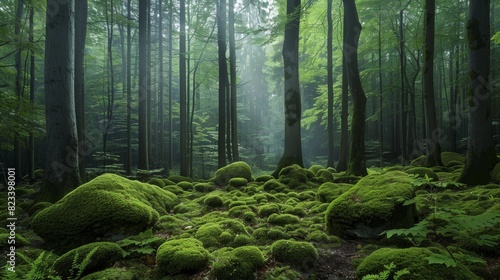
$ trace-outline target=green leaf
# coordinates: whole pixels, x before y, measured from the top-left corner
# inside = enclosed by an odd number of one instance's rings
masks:
[[[426,258],[426,261],[427,259],[429,264],[443,264],[447,266],[448,267],[456,267],[457,265],[455,261],[450,257],[442,254],[433,254]]]

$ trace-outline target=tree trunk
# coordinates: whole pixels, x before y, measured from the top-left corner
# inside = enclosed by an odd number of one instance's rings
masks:
[[[430,167],[443,165],[441,158],[440,135],[440,131],[437,126],[435,102],[434,99],[434,84],[433,80],[434,70],[434,46],[435,12],[435,0],[426,0],[425,5],[425,34],[424,38],[425,42],[424,57],[424,88],[425,110],[426,119],[427,143],[426,149],[427,151],[426,166]]]
[[[237,88],[236,53],[235,39],[234,16],[234,0],[229,0],[228,22],[229,24],[229,44],[230,66],[230,96],[231,104],[230,108],[231,116],[231,137],[232,155],[233,161],[239,161],[238,129],[237,120]]]
[[[333,106],[334,93],[333,90],[333,30],[332,9],[332,0],[327,0],[327,26],[328,24],[327,33],[327,76],[328,98],[327,118],[328,138],[328,161],[327,166],[334,167],[334,129]]]
[[[127,75],[126,73],[127,79],[127,99],[126,103],[127,109],[127,143],[125,164],[126,174],[131,176],[132,170],[132,161],[131,128],[131,122],[132,124],[131,115],[132,111],[131,98],[131,74],[132,76],[131,67],[131,20],[132,22],[131,13],[131,0],[127,0]]]
[[[346,171],[348,167],[349,155],[349,145],[348,138],[349,140],[348,123],[348,118],[349,104],[348,97],[349,91],[348,80],[346,56],[343,54],[342,61],[342,90],[341,113],[341,134],[339,154],[339,160],[337,166],[337,172]],[[343,45],[346,45],[346,20],[344,17]],[[345,52],[345,50],[342,51]]]
[[[158,159],[160,163],[160,167],[164,169],[164,164],[165,160],[164,155],[164,108],[164,86],[163,63],[163,15],[162,0],[158,1],[158,10],[159,14],[158,21],[158,53],[159,65],[158,76],[159,88],[158,93],[159,97],[158,104],[158,145]]]
[[[366,97],[361,82],[358,66],[357,55],[359,38],[361,30],[361,25],[358,18],[356,7],[354,0],[344,0],[344,15],[347,19],[346,24],[346,41],[347,45],[343,46],[348,50],[343,54],[346,56],[348,77],[353,99],[352,129],[350,155],[350,161],[347,173],[357,176],[363,176],[367,175],[365,156],[365,117]]]
[[[299,34],[301,10],[301,0],[287,0],[287,21],[285,27],[284,41],[283,45],[282,54],[284,62],[284,91],[285,97],[284,101],[285,115],[285,141],[284,152],[273,175],[275,177],[277,177],[282,168],[294,164],[303,165],[301,138],[301,101],[299,81],[299,59],[298,55],[299,45]]]
[[[113,117],[113,113],[115,94],[115,88],[113,54],[113,40],[114,18],[114,7],[113,0],[110,0],[110,8],[108,13],[108,5],[106,2],[106,14],[107,36],[107,45],[108,59],[109,73],[110,77],[108,80],[108,88],[107,107],[106,118],[104,123],[103,140],[103,170],[106,171],[108,153],[107,155],[107,143],[109,131]]]
[[[469,18],[467,24],[467,38],[469,49],[469,68],[470,86],[468,94],[469,99],[468,102],[469,108],[468,137],[466,157],[466,163],[459,180],[461,182],[470,185],[476,185],[485,184],[492,181],[491,172],[498,161],[496,155],[492,132],[492,117],[493,115],[491,103],[492,99],[492,88],[490,72],[490,0],[482,1],[471,1],[469,7]]]
[[[383,92],[382,59],[382,54],[381,31],[382,30],[381,23],[381,15],[380,8],[379,6],[378,23],[378,62],[379,70],[378,68],[379,80],[379,108],[380,112],[379,117],[379,137],[380,145],[379,149],[380,157],[380,167],[384,166],[383,165],[384,142],[384,135],[383,128],[384,130],[383,121]]]
[[[186,77],[186,5],[185,0],[180,0],[180,31],[179,40],[180,38],[179,47],[180,47],[179,64],[180,82],[179,80],[180,94],[180,164],[180,174],[183,176],[188,176],[189,171],[188,168],[189,160],[188,162],[187,147],[187,106]]]
[[[167,165],[170,171],[173,164],[173,127],[172,104],[173,100],[172,81],[173,81],[172,77],[173,55],[173,35],[172,37],[173,29],[173,4],[172,0],[170,0],[169,3],[169,29],[168,27],[169,33],[168,37],[169,55],[169,60],[168,73],[169,79],[168,77],[169,82],[168,87],[168,128],[169,132],[168,141],[168,146],[167,151],[168,149]]]
[[[34,163],[35,159],[34,148],[35,145],[33,132],[31,132],[29,137],[28,144],[28,152],[29,150],[28,159],[28,174],[30,183],[33,183],[35,179],[34,176]],[[30,101],[32,105],[34,103],[35,93],[35,57],[33,48],[30,51]],[[29,40],[30,44],[34,44],[34,9],[32,6],[29,10]]]
[[[55,202],[80,184],[79,169],[79,146],[77,133],[74,92],[74,57],[75,53],[74,38],[74,23],[75,1],[70,0],[59,4],[58,9],[52,10],[49,2],[47,6],[45,52],[45,93],[47,140],[44,178],[37,201]]]
[[[401,89],[401,97],[400,112],[401,124],[400,122],[401,130],[401,164],[405,166],[407,159],[407,143],[406,132],[407,128],[406,123],[406,95],[405,78],[406,66],[404,52],[404,40],[403,23],[404,9],[401,9],[399,15],[399,43],[400,67]]]
[[[85,101],[84,97],[85,93],[84,80],[84,59],[86,36],[87,22],[88,4],[88,0],[75,1],[75,97],[77,128],[78,138],[81,150],[80,153],[80,162],[79,167],[81,180],[84,182],[86,181],[85,157],[89,152],[90,147],[87,146],[85,135],[85,115],[84,107]]]
[[[218,167],[220,168],[226,165],[225,141],[226,117],[226,82],[227,78],[226,51],[226,4],[225,0],[220,0],[217,7],[218,51],[219,73],[219,77],[218,110],[219,114],[218,127]]]
[[[18,99],[19,105],[17,110],[23,110],[20,106],[23,97],[22,70],[22,64],[21,60],[22,56],[22,46],[19,37],[16,45],[17,51],[16,50],[15,63],[16,74],[15,83],[15,91]],[[16,169],[16,180],[18,181],[22,179],[23,170],[22,169],[22,159],[21,140],[21,136],[16,133],[14,141],[14,165]],[[16,13],[15,28],[15,35],[21,37],[21,25],[23,14],[24,7],[23,0],[18,0],[17,3]]]
[[[138,165],[139,173],[149,170],[148,136],[147,109],[147,90],[149,77],[147,75],[147,47],[146,43],[147,37],[147,9],[149,0],[139,0],[139,118],[138,122],[139,122]]]

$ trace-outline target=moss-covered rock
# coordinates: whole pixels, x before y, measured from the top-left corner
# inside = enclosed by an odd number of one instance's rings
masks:
[[[166,276],[184,273],[193,273],[205,268],[208,263],[210,254],[203,246],[202,242],[193,238],[183,238],[181,239],[176,239],[167,241],[161,245],[158,249],[156,257],[159,271],[161,275]]]
[[[139,278],[135,275],[134,271],[124,268],[109,268],[102,271],[95,272],[85,276],[80,280],[134,280]]]
[[[71,276],[76,276],[79,269],[84,267],[73,267],[74,264],[81,266],[85,259],[90,260],[84,268],[83,272],[81,276],[85,275],[108,268],[114,265],[115,262],[122,258],[123,251],[118,244],[110,242],[97,242],[93,243],[87,244],[71,250],[59,257],[54,263],[53,267],[56,272],[65,279]]]
[[[417,219],[417,216],[415,204],[403,205],[404,201],[408,199],[412,199],[415,195],[415,191],[411,179],[406,173],[398,171],[392,171],[379,175],[375,174],[366,176],[362,179],[353,187],[331,202],[325,214],[326,226],[327,232],[338,236],[347,237],[376,238],[382,231],[392,228],[400,228],[412,226]]]
[[[352,187],[353,186],[352,184],[340,183],[336,183],[326,182],[321,185],[318,189],[316,195],[317,193],[317,199],[322,202],[327,202],[329,203]]]
[[[203,202],[206,206],[214,208],[222,207],[224,206],[224,202],[222,198],[220,196],[216,195],[210,195],[206,197]]]
[[[295,189],[303,185],[306,185],[308,181],[308,176],[306,170],[307,169],[304,169],[298,165],[294,164],[295,165],[288,166],[282,169],[279,173],[279,181],[287,186],[292,189]]]
[[[454,152],[450,152],[447,151],[443,152],[441,154],[442,163],[446,166],[448,166],[452,161],[459,162],[462,164],[465,164],[465,158],[464,156]]]
[[[448,267],[443,264],[429,264],[427,258],[434,254],[446,255],[447,253],[435,248],[408,248],[402,249],[382,248],[375,251],[365,258],[357,268],[356,273],[357,279],[362,279],[364,275],[373,274],[377,274],[385,270],[384,266],[393,263],[396,265],[395,271],[406,269],[411,273],[398,278],[401,279],[422,279],[445,280],[451,279],[458,280],[466,280],[481,279],[459,262],[456,267]]]
[[[285,190],[287,186],[275,179],[270,179],[272,180],[268,180],[263,186],[264,191],[269,192],[275,191],[276,192],[281,192]]]
[[[271,214],[268,218],[268,223],[278,225],[295,224],[299,223],[300,219],[296,216],[291,214]]]
[[[256,182],[266,182],[272,179],[274,179],[274,177],[270,175],[259,175],[261,176],[257,176],[255,179]]]
[[[261,251],[256,246],[244,246],[233,249],[231,248],[225,248],[218,251],[214,252],[214,262],[211,271],[213,278],[221,280],[236,280],[255,279],[255,271],[264,265],[264,257]]]
[[[248,182],[248,180],[244,178],[231,178],[229,181],[229,185],[236,188],[241,188],[247,186]]]
[[[496,165],[492,171],[491,175],[493,179],[500,179],[500,163],[496,164]]]
[[[258,208],[258,215],[261,217],[267,217],[275,213],[279,213],[280,211],[279,205],[275,203],[269,203],[263,205]]]
[[[17,249],[18,248],[31,244],[32,243],[20,234],[16,233],[13,235],[7,232],[8,233],[0,233],[0,250],[6,249],[13,245],[15,245]],[[10,239],[12,236],[15,236],[15,239]],[[8,243],[13,241],[14,240],[15,244]]]
[[[182,182],[193,182],[193,180],[189,177],[178,175],[172,175],[168,177],[168,179],[176,184]]]
[[[403,171],[406,172],[408,174],[417,175],[417,177],[424,178],[426,178],[426,176],[434,181],[439,181],[439,177],[438,176],[432,169],[424,167],[413,167],[405,170]]]
[[[126,179],[115,174],[104,174],[79,187],[68,194],[56,203],[41,211],[35,216],[32,222],[32,229],[52,247],[57,249],[62,246],[73,247],[95,241],[97,238],[113,240],[117,239],[125,233],[129,234],[136,234],[154,225],[160,216],[168,213],[178,202],[177,196],[156,186]]]
[[[147,183],[158,186],[158,187],[163,188],[165,187],[165,184],[163,180],[159,178],[154,178],[150,179]]]
[[[422,155],[420,156],[415,159],[411,161],[410,166],[416,167],[418,167],[416,166],[421,167],[425,165],[425,162],[427,157],[426,155]]]
[[[227,186],[231,178],[244,178],[248,182],[252,181],[252,174],[250,166],[246,163],[241,161],[237,161],[219,169],[215,172],[214,177],[212,180],[216,185],[223,186]]]
[[[278,240],[271,245],[271,254],[275,260],[301,269],[307,271],[312,268],[315,264],[318,258],[318,253],[316,249],[310,243],[291,240]]]
[[[210,222],[203,225],[198,229],[194,237],[203,243],[204,247],[208,248],[213,247],[217,247],[223,245],[227,245],[227,243],[224,243],[224,240],[221,240],[221,234],[223,238],[224,237],[223,233],[226,232],[234,236],[240,234],[244,235],[248,235],[248,234],[243,223],[237,220],[233,219],[224,219],[218,222]]]
[[[311,165],[313,166],[309,167],[309,170],[315,174],[317,175],[318,171],[324,169],[324,167],[320,165]]]

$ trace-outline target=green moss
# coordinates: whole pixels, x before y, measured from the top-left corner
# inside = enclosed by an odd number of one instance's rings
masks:
[[[372,238],[376,237],[383,231],[390,228],[410,227],[416,220],[416,209],[414,204],[403,206],[404,201],[415,196],[411,178],[405,173],[398,171],[392,171],[379,175],[375,174],[364,177],[358,183],[336,199],[331,202],[325,214],[326,226],[327,232],[339,236]]]
[[[422,155],[411,161],[410,166],[416,167],[420,167],[425,166],[425,162],[427,157],[426,155]],[[400,170],[399,168],[398,170]]]
[[[328,243],[336,244],[340,244],[341,242],[339,238],[337,236],[331,235],[326,234],[324,231],[320,230],[314,230],[309,233],[305,239],[306,241],[310,242],[323,243],[327,244]]]
[[[328,183],[323,183],[318,189],[316,195],[317,193],[317,199],[322,202],[327,202],[329,203],[352,187],[354,185],[342,183],[336,183],[326,182]]]
[[[211,192],[216,190],[216,188],[214,184],[212,183],[205,183],[201,182],[203,183],[198,183],[194,184],[194,190],[199,192],[206,193]]]
[[[215,279],[224,280],[235,279],[233,280],[255,279],[254,272],[264,265],[264,257],[261,251],[257,247],[251,246],[245,246],[232,249],[226,248],[214,253],[215,259],[211,270],[211,274]]]
[[[220,239],[223,232],[227,232],[233,236],[239,234],[248,235],[244,225],[239,221],[232,219],[224,219],[218,222],[210,222],[203,225],[198,229],[194,237],[202,242],[206,248],[215,247],[226,244]]]
[[[317,175],[318,171],[324,169],[324,167],[320,165],[311,165],[313,166],[309,167],[309,170],[315,174]]]
[[[266,203],[268,202],[268,200],[266,196],[267,195],[261,194],[255,194],[253,197],[255,201],[259,204]]]
[[[496,164],[493,170],[492,169],[491,177],[494,179],[500,179],[500,163]]]
[[[278,267],[272,268],[266,271],[265,278],[265,279],[284,280],[296,280],[303,279],[300,273],[294,270],[292,267],[288,266],[281,266],[283,267]]]
[[[246,162],[239,161],[227,165],[227,166],[221,168],[216,171],[213,179],[212,180],[216,185],[221,186],[227,186],[231,178],[244,178],[248,182],[252,181],[252,174],[250,166]]]
[[[441,154],[441,158],[443,163],[445,166],[449,166],[450,162],[456,161],[454,162],[460,162],[461,164],[465,164],[465,158],[463,155],[453,152],[442,152]]]
[[[42,210],[46,208],[47,208],[52,205],[52,203],[46,202],[40,202],[35,204],[28,209],[28,212],[29,216],[33,216],[37,214]]]
[[[407,169],[403,172],[405,172],[408,174],[417,175],[417,177],[424,178],[426,178],[426,176],[433,180],[431,181],[439,181],[439,177],[438,176],[432,169],[425,167],[414,167]]]
[[[176,239],[167,241],[161,245],[158,249],[156,257],[158,266],[158,269],[163,276],[185,273],[192,273],[201,270],[207,266],[210,254],[203,246],[203,243],[193,238],[183,238],[181,239]]]
[[[32,243],[20,234],[19,233],[15,233],[15,239],[9,239],[10,235],[10,233],[0,233],[0,250],[9,248],[10,246],[14,246],[18,248],[32,244]],[[14,240],[16,244],[10,244],[9,241],[11,241]]]
[[[261,217],[267,217],[275,213],[279,213],[280,211],[279,205],[274,203],[271,203],[260,206],[258,209],[258,215]]]
[[[196,215],[200,213],[200,208],[198,203],[194,202],[190,201],[192,202],[181,203],[175,206],[173,210],[174,213],[185,214],[183,213],[188,213],[191,215]]]
[[[326,169],[322,169],[317,172],[317,177],[323,178],[327,180],[327,181],[331,181],[334,180],[334,176],[332,172]]]
[[[109,268],[102,271],[95,272],[85,276],[85,277],[81,278],[81,280],[104,280],[102,279],[109,280],[133,280],[138,279],[133,270],[131,270],[124,268]]]
[[[261,175],[255,178],[256,183],[257,182],[266,182],[272,179],[274,179],[274,177],[270,175]]]
[[[179,182],[175,185],[177,186],[184,190],[185,191],[189,191],[193,190],[193,183],[186,181],[183,181]],[[205,192],[211,191],[207,189],[206,188]]]
[[[105,242],[96,242],[94,243],[87,244],[69,251],[58,258],[53,265],[54,270],[65,279],[72,275],[76,275],[79,269],[73,270],[73,263],[80,265],[91,252],[97,248],[91,256],[90,261],[85,268],[81,276],[111,267],[117,261],[122,258],[123,251],[117,243]]]
[[[294,189],[298,188],[303,185],[306,185],[308,181],[308,177],[307,174],[306,169],[301,168],[299,165],[295,164],[294,165],[288,166],[282,169],[279,174],[279,181],[284,184],[288,186],[289,188]]]
[[[300,219],[297,216],[289,214],[271,214],[268,218],[268,223],[278,225],[282,225],[299,223]]]
[[[177,196],[156,186],[142,183],[138,181],[132,181],[114,174],[104,174],[77,188],[56,203],[41,211],[33,218],[32,225],[33,230],[49,244],[55,248],[65,244],[70,247],[75,247],[79,245],[95,241],[98,238],[107,238],[111,239],[122,234],[136,234],[154,225],[160,216],[168,213],[178,202]]]
[[[276,192],[281,192],[285,190],[287,186],[280,182],[275,179],[270,179],[272,180],[268,180],[263,186],[263,190],[267,192],[275,191]]]
[[[456,267],[448,267],[443,264],[429,264],[427,258],[433,254],[439,254],[447,256],[447,253],[435,248],[411,248],[401,249],[383,248],[373,252],[363,260],[356,270],[356,276],[358,280],[364,276],[370,274],[377,274],[385,270],[384,266],[393,263],[396,265],[396,271],[407,268],[411,274],[402,276],[400,279],[423,279],[446,280],[451,279],[462,280],[480,279],[463,265],[458,263]]]
[[[193,182],[193,180],[189,177],[178,175],[171,175],[168,179],[176,184],[182,182]]]
[[[225,246],[233,242],[234,238],[234,236],[230,233],[226,231],[223,231],[218,238],[220,244]]]
[[[220,196],[216,195],[210,195],[206,197],[203,202],[206,206],[213,208],[223,207],[224,206],[224,202],[222,198]]]
[[[250,245],[254,242],[253,241],[251,237],[247,235],[236,235],[234,239],[232,245],[234,247],[240,247]]]
[[[318,258],[318,253],[316,249],[310,243],[306,242],[302,242],[290,240],[278,240],[271,245],[271,254],[275,260],[301,269],[306,271],[314,266]]]
[[[160,217],[158,222],[155,226],[154,228],[155,230],[169,233],[173,234],[177,234],[181,233],[184,228],[188,226],[193,226],[192,222],[188,220],[187,221],[179,218],[175,216],[167,215],[165,215]]]
[[[256,221],[256,216],[254,212],[252,211],[245,211],[242,215],[242,217],[241,217],[244,221],[248,223],[252,223]]]
[[[283,211],[285,214],[289,214],[294,215],[299,217],[303,217],[307,215],[306,211],[303,208],[299,207],[292,207]]]
[[[229,181],[229,185],[234,187],[236,188],[240,188],[248,185],[248,180],[244,178],[231,178]]]
[[[163,189],[171,192],[179,196],[184,194],[185,192],[185,191],[182,187],[175,185],[169,185],[163,188]]]
[[[228,216],[230,217],[237,218],[242,217],[242,215],[246,212],[251,211],[251,209],[249,206],[245,205],[239,205],[237,206],[233,206],[228,212]]]
[[[163,180],[159,178],[154,178],[150,179],[147,183],[158,186],[158,187],[163,188],[165,187],[165,184]]]

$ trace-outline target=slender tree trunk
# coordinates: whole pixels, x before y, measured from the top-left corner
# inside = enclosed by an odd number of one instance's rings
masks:
[[[348,117],[349,105],[348,96],[349,92],[348,79],[347,68],[346,55],[344,54],[342,58],[342,97],[341,104],[341,136],[339,156],[339,160],[337,166],[337,171],[346,171],[348,167],[349,155],[349,145],[348,138],[349,140],[348,123]],[[346,28],[345,23],[346,21],[344,17],[343,45],[345,46],[346,42],[345,40],[346,36],[345,32]],[[342,51],[345,53],[345,50]]]
[[[20,105],[23,97],[22,72],[22,46],[20,42],[20,38],[19,41],[16,45],[17,51],[16,50],[15,61],[16,74],[15,83],[15,90]],[[14,165],[16,169],[16,179],[17,181],[21,180],[23,172],[22,167],[22,157],[21,140],[21,136],[16,134],[14,144]],[[24,7],[23,0],[17,0],[16,16],[15,27],[15,35],[21,37],[21,25],[23,14]],[[18,110],[22,110],[19,104]]]
[[[430,166],[443,165],[441,158],[441,150],[439,136],[440,130],[438,130],[436,118],[436,113],[434,97],[433,73],[434,63],[434,37],[435,15],[435,0],[426,0],[425,5],[425,39],[424,62],[424,87],[425,109],[426,118],[427,144],[427,151],[426,166]]]
[[[328,98],[327,126],[328,130],[328,161],[327,166],[334,167],[334,129],[333,106],[334,93],[333,90],[333,31],[332,8],[332,0],[327,0],[327,26],[328,24],[327,33],[327,76]]]
[[[303,167],[303,161],[301,139],[301,112],[302,114],[299,78],[299,35],[301,11],[301,0],[287,0],[287,22],[285,26],[284,42],[282,52],[284,63],[284,93],[285,97],[284,101],[285,117],[285,143],[283,155],[280,160],[276,169],[273,174],[274,177],[277,177],[282,168],[293,164],[297,164]]]
[[[219,76],[218,113],[219,120],[218,123],[218,167],[220,168],[226,165],[225,141],[226,137],[225,133],[226,125],[226,82],[227,78],[226,51],[226,4],[225,0],[219,0],[217,9],[218,35],[218,50],[219,72]]]
[[[132,94],[131,93],[131,78],[132,74],[131,69],[131,23],[132,19],[131,14],[131,0],[127,0],[127,75],[126,73],[127,79],[127,143],[126,154],[125,167],[127,175],[131,175],[132,171],[132,160],[131,125],[132,121],[131,118],[132,109],[131,98]]]
[[[74,91],[74,58],[75,54],[74,37],[74,20],[75,5],[74,0],[70,0],[59,4],[58,10],[51,10],[47,3],[45,54],[45,92],[47,136],[46,159],[44,178],[37,201],[55,202],[80,184],[79,170],[78,166],[79,160],[79,148],[76,121]]]
[[[80,152],[80,165],[79,163],[80,178],[84,183],[86,180],[86,170],[85,166],[86,162],[85,157],[90,151],[86,150],[91,148],[86,145],[85,132],[85,105],[84,66],[84,58],[86,39],[88,4],[88,0],[75,1],[75,103],[76,107],[75,110],[76,114],[78,139],[82,150]]]
[[[164,157],[164,142],[165,144],[164,137],[164,85],[163,62],[163,11],[162,0],[158,1],[158,10],[159,14],[158,21],[158,48],[159,68],[158,75],[159,89],[158,96],[159,94],[158,107],[158,119],[159,123],[158,128],[158,154],[159,154],[158,158],[160,163],[160,167],[164,167],[165,158]]]
[[[155,142],[153,140],[155,132],[152,129],[152,119],[154,107],[152,104],[153,93],[152,90],[152,79],[151,70],[152,66],[151,59],[151,48],[152,44],[151,35],[152,30],[151,11],[152,0],[148,0],[147,5],[147,18],[146,53],[146,58],[147,86],[146,94],[147,98],[147,108],[146,112],[147,118],[147,133],[148,161],[149,159],[148,166],[151,166],[151,163],[154,162],[153,145],[151,144]]]
[[[349,50],[343,55],[346,55],[347,67],[349,81],[349,85],[352,91],[353,103],[352,129],[350,155],[350,161],[347,173],[358,176],[363,176],[367,175],[365,156],[365,117],[366,97],[361,82],[359,74],[357,55],[359,38],[362,28],[358,18],[356,7],[354,0],[344,0],[344,15],[347,19],[346,24],[346,39],[347,45],[343,47]]]
[[[145,171],[149,170],[148,136],[147,111],[147,90],[149,77],[147,75],[147,48],[146,44],[147,36],[147,9],[149,0],[139,0],[139,141],[138,169],[141,171]]]
[[[406,95],[405,76],[406,68],[404,52],[404,34],[403,29],[404,9],[401,9],[399,15],[399,42],[400,66],[401,88],[401,105],[400,103],[401,131],[401,164],[405,166],[407,159],[407,143],[406,132],[407,128],[406,123]]]
[[[229,0],[228,20],[229,26],[229,44],[230,66],[230,93],[231,104],[230,108],[231,116],[231,133],[232,153],[233,161],[239,161],[238,129],[237,120],[237,82],[236,59],[235,32],[234,23],[234,0]]]
[[[110,76],[108,86],[107,109],[106,117],[103,134],[103,168],[105,172],[107,164],[107,144],[108,136],[112,121],[113,117],[113,111],[115,95],[115,87],[113,55],[113,40],[114,18],[114,2],[115,1],[111,0],[109,5],[110,5],[109,12],[107,7],[108,7],[106,2],[106,14],[107,34],[108,38],[107,45],[109,73]]]
[[[185,0],[180,0],[180,40],[179,44],[180,48],[179,62],[180,82],[179,80],[180,92],[180,160],[180,174],[184,176],[188,176],[189,172],[188,167],[187,142],[187,106],[186,77],[186,7]]]
[[[382,59],[382,54],[381,31],[382,29],[381,24],[381,20],[382,22],[380,8],[379,6],[378,31],[378,60],[379,72],[378,70],[379,78],[379,108],[380,112],[379,117],[379,135],[380,145],[379,149],[380,157],[380,165],[382,168],[383,164],[384,142],[384,133],[383,128],[384,130],[383,121],[383,92]]]
[[[28,174],[30,182],[33,183],[35,178],[34,177],[34,163],[35,159],[34,148],[35,145],[33,132],[31,132],[29,137],[28,148],[29,153],[28,158]],[[35,88],[35,58],[34,51],[32,48],[30,51],[30,100],[31,104],[34,104]],[[30,44],[34,44],[34,9],[32,6],[29,10],[29,40]]]
[[[468,129],[469,133],[467,145],[466,160],[466,164],[458,181],[471,185],[485,184],[492,181],[491,172],[498,161],[495,151],[492,130],[492,119],[493,115],[491,103],[492,99],[492,89],[490,67],[490,0],[482,1],[471,1],[469,7],[469,18],[467,24],[467,38],[469,49],[469,68],[470,86],[468,94],[469,118]]]
[[[168,82],[168,131],[169,129],[168,136],[168,149],[167,147],[168,152],[167,163],[169,170],[172,169],[173,161],[173,153],[174,155],[173,146],[173,120],[172,111],[173,105],[172,107],[173,97],[172,85],[173,79],[172,80],[173,52],[173,35],[172,37],[173,29],[173,4],[172,0],[169,0],[169,26],[168,28],[169,32],[168,36],[169,56],[168,77],[169,75]]]

